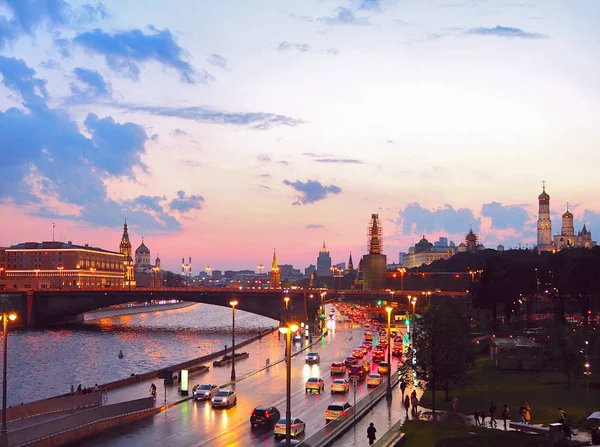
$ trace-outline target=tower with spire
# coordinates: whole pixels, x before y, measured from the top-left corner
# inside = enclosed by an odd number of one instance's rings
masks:
[[[478,242],[478,238],[476,234],[473,231],[471,226],[469,233],[466,235],[465,239],[466,251],[469,252],[475,252],[477,249]]]
[[[316,267],[317,276],[322,277],[327,277],[331,275],[332,260],[329,252],[326,247],[325,241],[323,241],[323,245],[318,255],[317,262],[317,269]]]
[[[125,218],[123,233],[120,244],[119,251],[123,256],[124,280],[124,286],[135,286],[134,265],[132,255],[132,250],[131,243],[129,238],[128,229],[127,223]]]
[[[347,269],[347,273],[352,273],[354,272],[354,268],[353,264],[352,255],[350,251],[349,258]]]
[[[564,248],[590,248],[596,245],[596,242],[591,240],[591,232],[588,231],[584,222],[582,230],[577,234],[575,234],[573,220],[574,216],[569,210],[569,205],[567,202],[566,211],[562,215],[561,233],[559,235],[555,235],[553,239],[553,248],[556,250],[560,250]]]
[[[367,244],[368,254],[362,257],[363,290],[380,290],[384,289],[385,275],[387,268],[387,259],[386,255],[382,254],[383,244],[382,228],[379,219],[378,214],[372,214],[368,229],[368,239]]]
[[[280,270],[278,265],[276,253],[276,249],[274,249],[273,257],[272,266],[270,274],[270,288],[273,289],[277,289],[281,288],[280,275]]]
[[[543,183],[543,191],[538,197],[539,208],[538,210],[537,233],[537,248],[538,252],[542,252],[553,251],[553,245],[550,212],[550,197],[545,190],[545,180]]]

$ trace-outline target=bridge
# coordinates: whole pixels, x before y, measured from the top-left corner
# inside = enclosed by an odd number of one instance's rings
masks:
[[[27,326],[40,326],[77,320],[78,315],[98,309],[131,302],[146,302],[152,300],[178,300],[230,307],[230,302],[234,299],[238,301],[237,309],[274,319],[280,321],[285,314],[284,296],[289,297],[288,312],[291,317],[299,321],[315,321],[320,304],[325,301],[341,300],[366,304],[381,301],[394,301],[403,304],[406,296],[430,297],[433,292],[413,290],[393,291],[380,291],[316,289],[265,289],[244,287],[226,288],[187,287],[128,288],[74,288],[27,290],[17,290],[3,293],[2,298],[7,297],[12,307],[25,317],[20,320]],[[466,292],[447,292],[435,291],[435,296],[465,297]],[[423,306],[426,300],[417,300],[417,306]]]

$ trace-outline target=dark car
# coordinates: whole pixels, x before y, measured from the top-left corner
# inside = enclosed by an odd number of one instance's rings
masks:
[[[274,427],[279,420],[281,416],[279,411],[276,407],[272,406],[257,406],[253,411],[251,415],[250,422],[252,427],[259,425]]]

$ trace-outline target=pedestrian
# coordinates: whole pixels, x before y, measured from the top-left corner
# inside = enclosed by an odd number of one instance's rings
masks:
[[[452,401],[452,405],[454,413],[455,412],[457,412],[458,408],[458,399],[455,395]]]
[[[495,418],[494,414],[497,408],[496,407],[493,401],[492,400],[489,407],[490,419],[490,428],[497,428],[497,422]]]
[[[70,391],[73,396],[75,393],[75,389],[73,384],[71,384]]]
[[[99,390],[99,388],[97,382],[94,387],[94,392],[100,391]]]
[[[77,388],[77,394],[81,394],[82,392],[82,386],[80,383]]]
[[[410,400],[408,395],[406,395],[404,399],[404,405],[406,412],[407,418],[410,406]]]
[[[372,421],[367,429],[367,436],[369,441],[369,445],[373,445],[374,442],[376,438],[376,429],[373,422]]]
[[[567,416],[565,410],[563,410],[560,406],[558,409],[559,414],[559,418],[558,422],[563,423],[563,421],[567,419]]]
[[[481,426],[484,427],[485,427],[485,422],[486,416],[485,411],[481,410],[480,411],[480,416]]]
[[[418,413],[417,409],[419,401],[415,393],[415,396],[411,397],[412,411],[412,412],[415,417]]]
[[[507,420],[510,420],[510,412],[508,407],[507,404],[504,404],[504,407],[502,411],[502,417],[504,424],[504,429],[506,432],[507,428]]]
[[[480,425],[480,413],[479,408],[477,408],[474,413],[474,417],[475,425],[478,426]]]
[[[106,404],[108,400],[108,393],[106,384],[103,388],[102,397],[103,404]]]
[[[407,385],[403,378],[400,386],[402,395],[402,399],[404,399],[404,395]]]
[[[522,424],[526,422],[525,417],[526,408],[525,406],[525,402],[522,402],[519,409],[519,413],[521,420]]]
[[[525,412],[524,410],[524,415],[525,423],[529,424],[531,419],[531,408],[528,402],[526,400],[524,403]]]

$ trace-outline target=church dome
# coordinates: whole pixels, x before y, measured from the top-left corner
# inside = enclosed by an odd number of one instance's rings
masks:
[[[469,232],[466,236],[466,240],[470,242],[475,242],[477,241],[477,237],[473,232],[471,228]]]
[[[149,249],[145,246],[144,242],[142,242],[135,252],[137,254],[145,254],[150,255],[150,253]]]
[[[571,218],[571,219],[573,218],[573,214],[567,209],[565,213],[562,216],[563,220],[565,218]]]
[[[543,201],[548,201],[550,197],[546,192],[544,188],[542,193],[538,196],[538,200]]]

